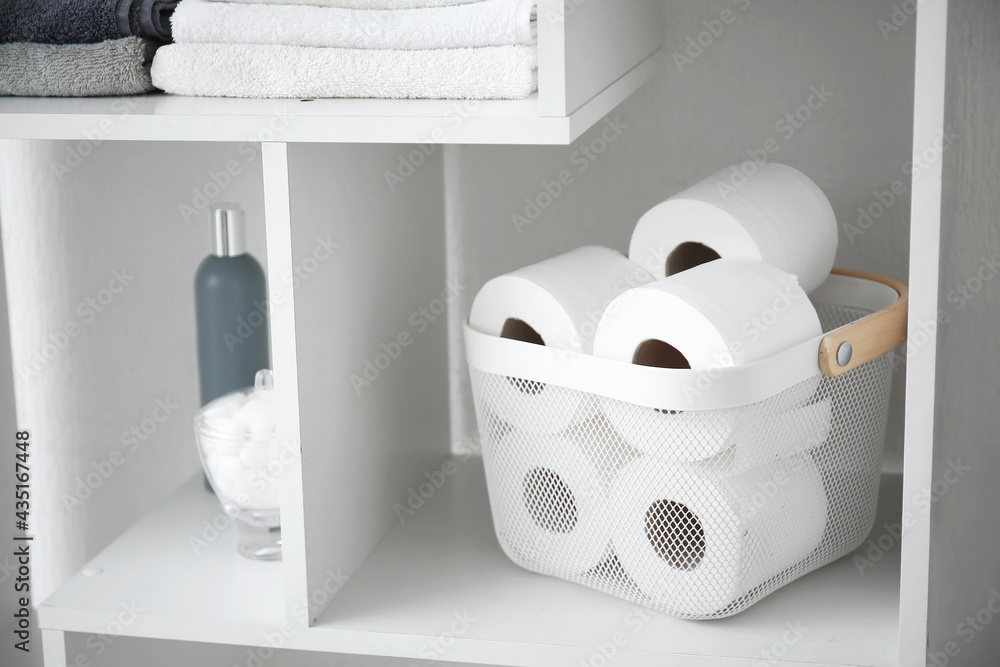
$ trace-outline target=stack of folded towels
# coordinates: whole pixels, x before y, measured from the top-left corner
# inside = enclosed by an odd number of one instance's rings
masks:
[[[150,66],[156,47],[171,40],[170,17],[178,0],[0,0],[0,95],[37,96],[95,96],[140,94],[152,90]]]
[[[525,98],[537,89],[536,0],[182,0],[172,18],[174,43],[159,50],[152,65],[153,84],[167,92],[181,95],[262,98],[376,98],[509,99]]]

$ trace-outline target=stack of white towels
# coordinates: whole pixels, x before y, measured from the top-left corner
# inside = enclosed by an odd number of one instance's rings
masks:
[[[537,0],[182,0],[172,18],[174,44],[159,49],[152,66],[153,84],[170,93],[182,95],[260,98],[363,98],[512,99],[525,98],[537,89]]]

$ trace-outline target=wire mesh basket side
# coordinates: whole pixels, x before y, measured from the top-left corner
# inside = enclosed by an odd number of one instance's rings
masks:
[[[647,408],[571,389],[471,370],[478,420],[485,433],[483,454],[496,533],[507,556],[526,569],[584,584],[675,616],[686,618],[718,618],[735,614],[787,583],[850,552],[866,538],[875,516],[892,370],[891,352],[839,378],[816,376],[764,401],[731,410],[688,412]],[[828,330],[865,315],[856,309],[819,305],[821,319]]]

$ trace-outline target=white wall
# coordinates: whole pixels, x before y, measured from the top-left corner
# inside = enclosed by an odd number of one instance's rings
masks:
[[[10,355],[10,342],[6,303],[6,292],[0,288],[0,438],[6,439],[6,444],[12,443],[17,426],[14,410],[14,402]],[[13,480],[14,456],[5,456],[0,462],[0,491],[2,498],[0,509],[7,517],[13,509],[14,484]],[[15,595],[1,595],[0,600],[0,618],[9,619],[14,610]],[[7,570],[12,566],[11,558],[8,554],[0,562],[0,582],[5,588],[10,588],[10,578]],[[3,225],[0,221],[0,249],[2,249],[2,235]],[[2,273],[0,273],[0,286],[2,286]],[[3,263],[3,259],[0,255],[0,267]]]
[[[1000,618],[991,612],[982,612],[1000,588],[1000,533],[997,516],[1000,505],[1000,410],[1000,281],[995,264],[1000,257],[1000,188],[997,183],[1000,166],[1000,9],[994,0],[950,0],[947,123],[959,138],[954,149],[944,154],[944,188],[939,306],[948,318],[939,331],[937,369],[934,475],[931,544],[929,647],[932,653],[961,651],[951,659],[954,665],[995,665],[1000,654]],[[953,464],[968,468],[960,478],[948,468]]]
[[[0,216],[4,220],[7,293],[11,319],[16,321],[12,343],[18,424],[32,431],[33,505],[36,558],[33,565],[35,603],[40,602],[65,579],[199,467],[190,421],[198,405],[193,314],[193,273],[208,250],[207,217],[179,207],[204,205],[195,191],[242,202],[248,209],[251,251],[264,260],[261,176],[257,145],[86,143],[9,141],[3,144],[0,168]],[[158,400],[177,406],[161,425],[151,421]],[[151,431],[144,442],[126,444],[122,438],[134,427]],[[212,175],[220,182],[230,159],[231,183],[216,193]],[[82,166],[67,173],[60,166],[78,164],[69,152],[86,153]],[[117,280],[108,288],[116,272],[124,272],[124,287]]]
[[[796,166],[815,179],[830,197],[841,225],[857,224],[858,208],[877,202],[873,192],[887,190],[895,179],[909,181],[904,169],[911,152],[915,27],[912,23],[884,38],[877,21],[891,17],[893,0],[757,0],[747,3],[728,0],[668,3],[663,29],[666,47],[662,72],[651,84],[609,115],[622,121],[621,135],[593,162],[581,151],[606,130],[602,123],[569,148],[465,147],[450,150],[448,210],[452,263],[468,287],[463,317],[480,285],[493,276],[585,244],[604,244],[626,252],[633,224],[648,208],[718,169],[748,159],[746,150],[759,149],[773,136],[781,149],[772,159]],[[896,201],[863,235],[851,237],[842,229],[837,263],[841,266],[908,278],[909,202],[907,196]],[[701,55],[679,69],[673,57],[726,8],[735,9],[735,18]],[[528,216],[526,198],[546,200],[545,182],[552,182],[562,170],[570,170],[575,182],[529,225],[517,229],[511,215]],[[475,431],[466,372],[462,367],[454,373],[453,399],[462,401],[466,409],[453,417],[453,443]],[[888,467],[901,468],[903,373],[895,383]],[[776,125],[808,100],[812,87],[824,87],[833,94],[799,129]],[[461,359],[461,316],[452,320],[453,359]]]
[[[15,508],[15,462],[13,445],[18,428],[15,413],[6,292],[4,282],[2,253],[0,253],[0,441],[8,454],[0,458],[0,514],[5,517],[13,517]],[[15,624],[13,618],[19,596],[14,590],[17,562],[9,550],[0,559],[0,620],[0,635],[5,639],[0,646],[0,664],[22,667],[41,664],[40,636],[34,616],[31,617],[29,653],[25,654],[14,647]],[[0,218],[0,250],[2,250],[6,227]]]

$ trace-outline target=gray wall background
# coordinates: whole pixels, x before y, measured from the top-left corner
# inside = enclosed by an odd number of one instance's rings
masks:
[[[0,557],[0,629],[3,640],[0,644],[0,664],[25,666],[41,664],[40,635],[32,617],[32,640],[30,645],[32,652],[27,656],[13,647],[14,626],[13,615],[16,609],[17,597],[14,592],[14,579],[17,575],[15,569],[17,564],[10,550]],[[15,433],[18,428],[15,414],[12,366],[10,352],[9,322],[6,293],[3,277],[3,255],[0,251],[0,443],[1,451],[10,452],[15,441]],[[15,458],[11,453],[0,457],[0,511],[4,517],[12,517],[15,507],[14,488]],[[4,226],[0,219],[0,250],[3,250]]]
[[[955,150],[944,153],[940,306],[951,318],[940,330],[938,343],[935,439],[935,482],[943,481],[950,464],[958,462],[973,469],[933,505],[929,616],[931,653],[942,653],[952,641],[961,652],[951,664],[993,666],[1000,655],[1000,618],[982,626],[975,618],[1000,588],[1000,484],[996,483],[1000,466],[1000,280],[982,280],[1000,270],[989,265],[1000,259],[1000,188],[996,187],[1000,176],[1000,6],[993,0],[951,0],[949,7],[949,38],[946,122],[961,137]]]

